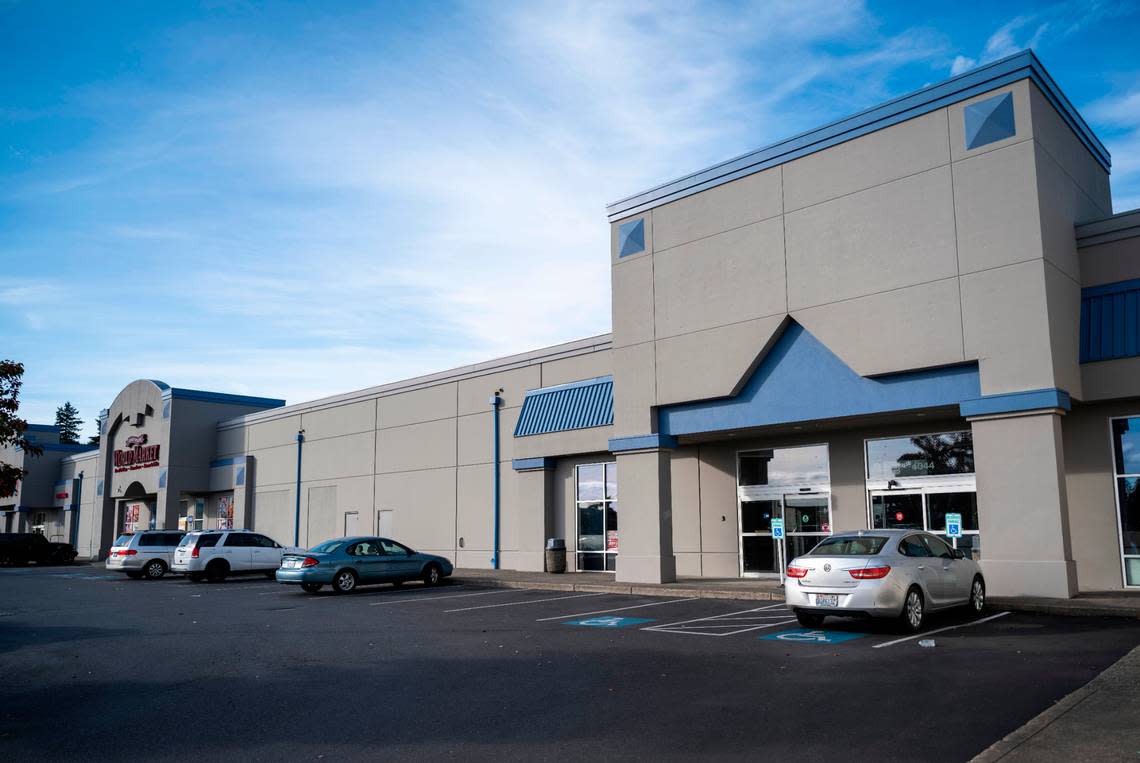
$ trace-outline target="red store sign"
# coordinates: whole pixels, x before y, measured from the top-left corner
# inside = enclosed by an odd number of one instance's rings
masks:
[[[147,445],[147,435],[143,434],[126,438],[127,448],[113,451],[114,472],[122,472],[157,466],[159,462],[160,445]]]

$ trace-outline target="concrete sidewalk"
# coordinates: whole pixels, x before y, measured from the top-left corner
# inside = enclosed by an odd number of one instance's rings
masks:
[[[1040,761],[1136,761],[1140,756],[1140,646],[1084,686],[1070,694],[1017,730],[996,743],[974,758],[972,763]]]
[[[636,584],[616,582],[612,576],[604,573],[570,573],[560,574],[503,570],[465,569],[455,570],[453,581],[498,587],[629,594],[648,596],[783,601],[783,590],[776,581],[751,579],[681,578],[676,582],[664,584]],[[1084,616],[1115,616],[1140,618],[1140,592],[1104,592],[1083,594],[1071,599],[1055,599],[995,597],[988,601],[989,608],[1057,615]]]

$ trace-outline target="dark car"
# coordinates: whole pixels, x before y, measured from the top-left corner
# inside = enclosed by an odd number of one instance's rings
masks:
[[[32,563],[41,564],[62,564],[72,562],[77,556],[77,550],[70,544],[47,541],[46,537],[38,533],[0,533],[0,565],[22,565]]]

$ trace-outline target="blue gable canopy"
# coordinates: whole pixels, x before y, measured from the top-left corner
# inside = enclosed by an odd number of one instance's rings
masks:
[[[980,397],[979,370],[975,362],[933,369],[897,373],[871,378],[860,376],[796,321],[789,321],[783,333],[756,369],[740,393],[734,397],[661,407],[659,414],[659,432],[674,436],[825,419],[954,405]]]

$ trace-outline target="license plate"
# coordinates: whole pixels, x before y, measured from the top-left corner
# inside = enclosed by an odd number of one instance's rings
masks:
[[[815,606],[820,607],[838,607],[838,595],[817,595],[815,597]]]
[[[285,561],[284,567],[289,569],[298,568],[300,564],[299,560],[291,560],[293,559]]]

